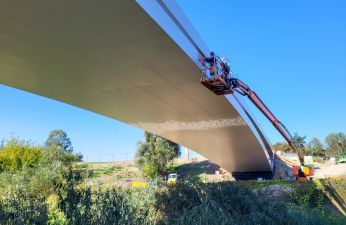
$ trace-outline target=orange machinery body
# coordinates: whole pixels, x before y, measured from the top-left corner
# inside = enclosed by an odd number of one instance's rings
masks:
[[[292,172],[293,176],[297,178],[297,180],[302,181],[306,180],[314,175],[314,168],[309,166],[300,166],[294,165],[292,168]],[[300,170],[302,171],[299,171]]]
[[[298,166],[297,163],[290,160],[285,157],[277,155],[276,154],[276,158],[284,163],[290,167],[291,167],[292,175],[298,180],[302,181],[307,180],[313,176],[314,176],[314,167],[310,166]],[[299,170],[301,170],[300,174],[299,171]]]

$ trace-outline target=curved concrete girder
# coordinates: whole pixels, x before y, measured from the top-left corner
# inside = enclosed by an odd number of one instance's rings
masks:
[[[96,2],[71,0],[49,1],[43,0],[39,1],[9,0],[0,2],[0,83],[74,105],[151,131],[194,150],[216,162],[229,171],[271,171],[271,166],[266,147],[266,142],[256,124],[252,123],[250,115],[234,97],[229,95],[228,99],[214,95],[199,83],[199,69],[193,59],[199,53],[186,42],[178,40],[173,34],[179,35],[179,31],[165,29],[162,24],[158,25],[136,2],[125,0]]]

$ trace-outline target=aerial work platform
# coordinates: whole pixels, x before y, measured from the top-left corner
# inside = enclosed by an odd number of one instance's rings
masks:
[[[227,86],[227,82],[219,75],[216,75],[212,76],[206,76],[201,78],[200,81],[202,84],[217,95],[233,94],[234,92],[230,89]]]
[[[295,142],[294,138],[284,124],[277,119],[276,117],[257,94],[247,85],[239,79],[233,77],[229,62],[225,57],[221,59],[212,52],[211,53],[209,59],[201,55],[198,60],[201,62],[202,68],[202,77],[200,81],[204,86],[217,95],[221,95],[232,94],[236,92],[241,95],[248,97],[251,102],[262,112],[264,116],[268,119],[296,153],[298,156],[301,167],[295,165],[291,168],[294,170],[293,175],[299,180],[305,180],[309,177],[313,176],[314,167],[306,167],[304,163],[304,156],[299,145]],[[239,177],[243,177],[246,179],[250,178],[253,173],[248,174],[238,173]],[[297,173],[299,169],[301,173]],[[209,64],[209,67],[206,65]]]

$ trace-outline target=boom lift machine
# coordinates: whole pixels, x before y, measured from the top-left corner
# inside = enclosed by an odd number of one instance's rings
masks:
[[[202,71],[202,77],[200,81],[204,86],[217,95],[233,94],[236,92],[243,96],[247,96],[252,103],[257,107],[272,124],[287,142],[297,155],[301,166],[292,165],[292,170],[293,176],[300,180],[304,180],[309,177],[313,176],[313,167],[308,167],[304,166],[304,157],[301,151],[294,141],[293,142],[293,137],[289,131],[283,123],[276,118],[276,117],[256,93],[250,89],[251,88],[239,79],[232,77],[232,72],[230,69],[228,74],[225,74],[221,66],[222,63],[227,65],[229,69],[229,61],[223,58],[222,61],[219,57],[215,56],[215,59],[213,71],[217,72],[213,75],[208,74],[208,68],[204,61],[204,57],[200,56],[199,60],[203,66]]]

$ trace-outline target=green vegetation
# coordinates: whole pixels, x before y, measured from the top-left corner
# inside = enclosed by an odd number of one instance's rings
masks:
[[[325,156],[325,152],[324,147],[320,140],[317,138],[313,138],[308,144],[306,147],[306,155],[310,155],[322,157]]]
[[[346,135],[341,132],[336,133],[332,133],[326,136],[325,140],[325,145],[317,138],[312,138],[311,142],[305,143],[306,136],[300,136],[297,134],[294,135],[293,140],[300,148],[304,153],[304,155],[312,155],[317,157],[334,156],[339,157],[346,154]],[[285,152],[292,152],[292,150],[288,144],[283,142],[279,142],[273,145],[274,150]]]
[[[58,160],[62,162],[67,165],[71,162],[78,162],[82,160],[82,156],[80,153],[76,153],[78,154],[73,153],[73,147],[71,142],[66,133],[62,130],[53,130],[49,135],[45,143],[46,153],[49,160]]]
[[[336,133],[332,133],[328,135],[325,139],[326,145],[327,143],[327,148],[326,148],[329,155],[338,156],[340,156],[346,154],[346,136],[344,133],[340,132]]]
[[[52,135],[48,138],[45,146],[33,145],[28,142],[13,138],[5,142],[0,145],[0,224],[46,224],[50,221],[60,221],[55,224],[61,224],[61,213],[56,207],[52,208],[48,202],[59,190],[64,190],[66,182],[64,175],[73,162],[80,159],[79,154],[74,154],[72,148],[67,151],[59,151],[64,148],[62,143],[69,140],[65,132],[61,139],[56,138],[54,143],[48,141],[53,139]],[[80,174],[76,173],[81,181]]]
[[[292,138],[292,140],[296,145],[305,155],[307,154],[306,149],[306,136],[301,136],[297,133],[296,132]],[[278,142],[272,146],[275,150],[285,152],[293,152],[293,149],[289,146],[287,142]]]
[[[139,166],[142,168],[144,176],[147,178],[154,178],[166,175],[169,168],[169,164],[174,158],[178,156],[179,152],[179,145],[159,136],[153,134],[149,132],[145,132],[145,142],[139,142],[136,154],[136,160]]]
[[[20,170],[27,167],[32,168],[38,167],[39,163],[43,157],[43,151],[41,147],[37,146],[33,146],[26,142],[22,141],[12,138],[0,149],[0,172],[7,171],[15,171]]]
[[[97,177],[114,177],[120,179],[130,176],[134,172],[133,168],[118,165],[113,163],[103,164],[75,162],[66,160],[64,154],[74,155],[73,151],[57,151],[65,148],[60,145],[52,145],[38,146],[22,141],[12,139],[1,145],[0,152],[2,169],[0,173],[0,224],[48,224],[52,225],[83,224],[87,225],[112,224],[130,225],[155,224],[165,225],[176,224],[218,224],[305,224],[346,224],[345,218],[340,216],[332,205],[337,205],[339,210],[344,208],[346,199],[346,180],[340,179],[320,180],[316,182],[290,182],[279,180],[275,180],[258,183],[254,181],[230,182],[211,182],[203,175],[197,175],[177,183],[174,187],[162,184],[145,188],[132,188],[113,186],[109,189],[103,188],[90,188],[85,180],[90,170]],[[154,154],[165,152],[162,146],[167,146],[177,154],[177,149],[171,144],[163,145],[164,141],[160,140],[154,149],[154,153],[145,153],[151,155],[143,165],[151,165],[149,159],[158,159]],[[170,163],[169,157],[164,154],[164,170],[177,170],[184,169],[182,165]],[[205,164],[196,164],[195,170],[202,171]],[[57,158],[52,152],[60,154]]]
[[[172,163],[174,162],[170,163],[167,165],[167,171],[172,172],[176,172],[180,170],[183,166],[182,164]]]
[[[71,170],[63,176],[67,180],[62,189],[58,189],[56,194],[45,198],[32,196],[25,201],[15,201],[5,202],[1,199],[0,208],[0,216],[13,224],[120,224],[124,225],[149,224],[218,224],[309,224],[345,224],[345,219],[341,217],[335,217],[321,206],[327,201],[320,189],[313,183],[308,182],[303,184],[285,198],[273,196],[265,188],[264,182],[257,187],[254,182],[251,189],[245,182],[238,183],[226,182],[211,183],[191,182],[179,183],[175,186],[169,187],[150,187],[142,189],[115,188],[99,192],[94,192],[89,189],[79,187],[80,183]],[[22,217],[12,217],[17,210],[24,210],[27,214],[22,213]],[[30,213],[29,209],[34,209],[36,213]]]
[[[112,175],[113,173],[113,172],[122,170],[123,168],[119,166],[111,166],[113,167],[105,168],[104,168],[92,170],[91,175],[92,173],[92,177],[100,177],[102,175]]]
[[[306,136],[301,136],[297,133],[295,133],[292,139],[292,140],[295,144],[301,151],[305,153],[306,149],[305,147],[306,145]]]

